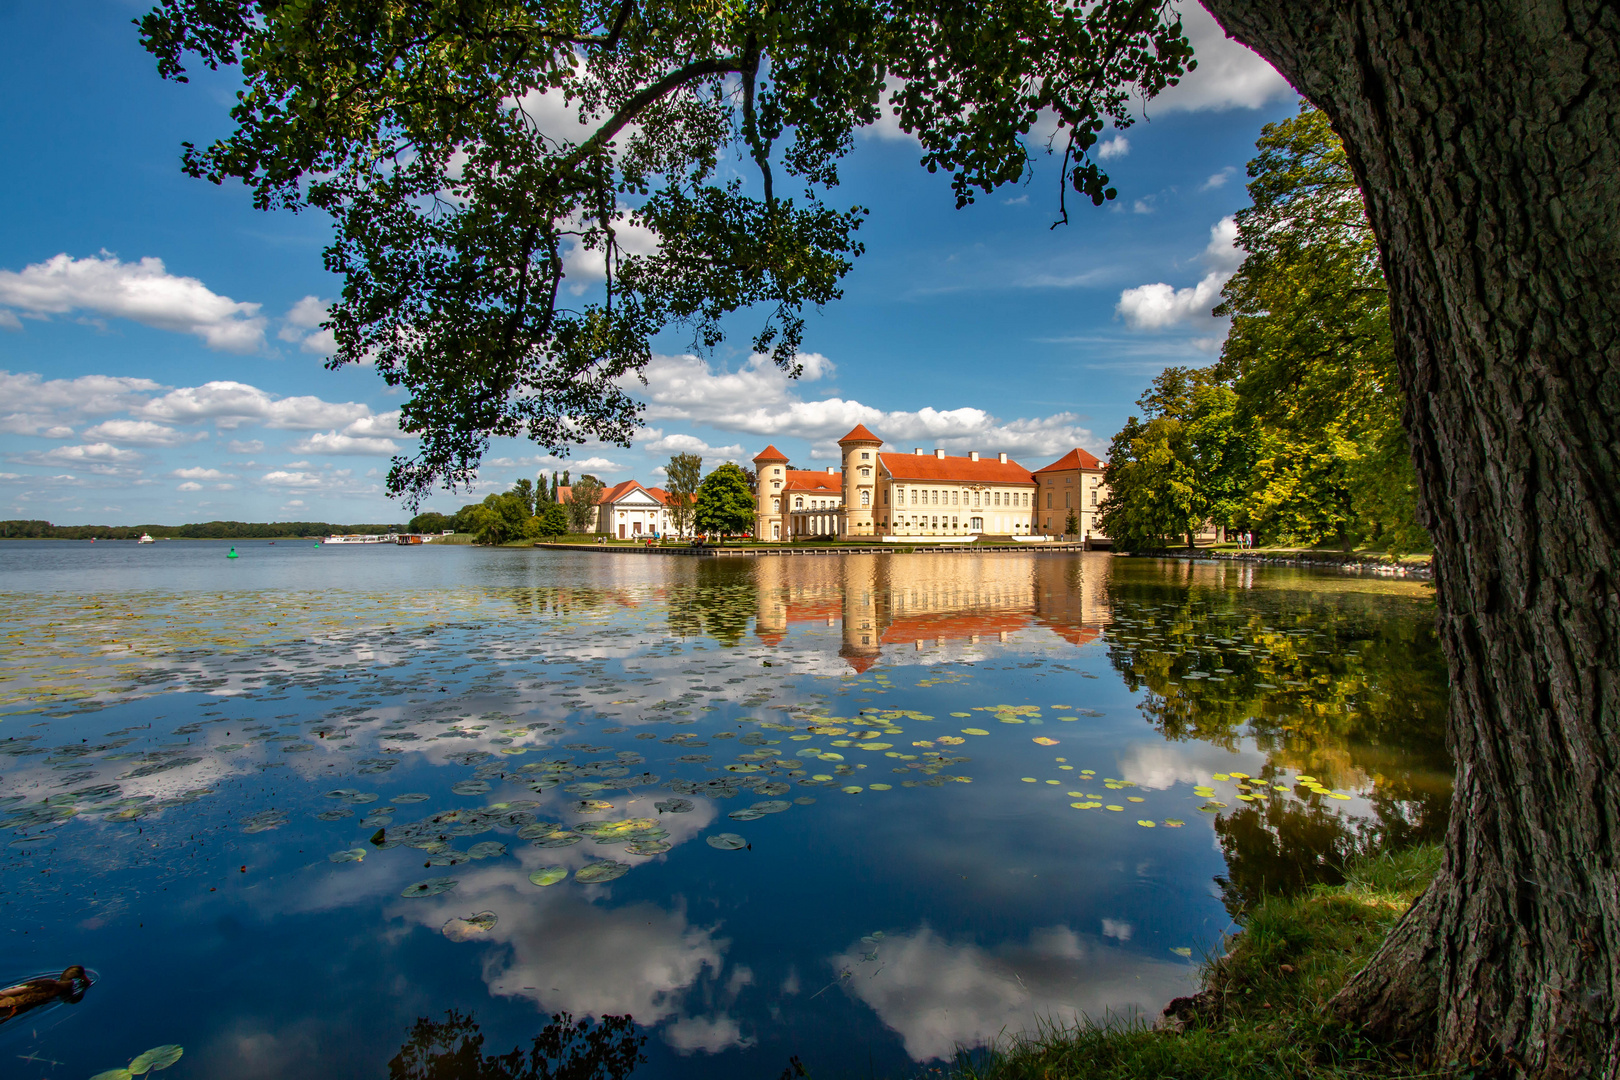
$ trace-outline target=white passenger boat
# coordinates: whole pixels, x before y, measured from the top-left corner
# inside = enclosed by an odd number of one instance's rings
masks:
[[[396,544],[398,539],[397,534],[388,533],[386,534],[349,534],[328,536],[322,540],[323,545],[346,544]]]
[[[155,543],[154,538],[149,534],[143,532],[137,540],[137,544],[151,544]]]

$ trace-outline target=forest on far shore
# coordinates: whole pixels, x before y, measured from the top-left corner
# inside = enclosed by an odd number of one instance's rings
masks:
[[[42,520],[0,520],[0,538],[39,538],[81,540],[135,540],[145,533],[155,538],[184,539],[240,539],[324,536],[338,534],[376,534],[404,531],[403,524],[338,524],[323,522],[258,522],[216,521],[178,525],[74,525],[58,526]]]

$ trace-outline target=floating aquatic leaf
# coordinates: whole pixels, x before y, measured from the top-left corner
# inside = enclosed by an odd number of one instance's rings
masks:
[[[757,820],[764,816],[763,812],[749,808],[745,808],[730,812],[727,816],[731,819],[739,821],[750,821]]]
[[[498,923],[498,917],[493,911],[482,911],[464,919],[458,918],[447,921],[440,930],[444,937],[457,942],[465,941],[484,935]]]
[[[666,852],[671,849],[671,844],[663,840],[649,840],[635,841],[627,845],[626,851],[633,855],[650,856]]]
[[[1042,746],[1054,746],[1059,744],[1059,740],[1044,736],[1033,738],[1033,742]]]
[[[1219,782],[1224,782],[1230,780],[1231,778],[1230,774],[1216,773],[1212,775],[1212,779]]]
[[[1031,777],[1022,777],[1020,781],[1027,783],[1036,783],[1038,782],[1037,778]]]
[[[860,749],[871,751],[878,751],[891,749],[894,744],[883,742],[863,742],[855,744]]]
[[[694,808],[693,801],[682,798],[674,798],[655,802],[653,807],[660,813],[684,813],[691,812]]]
[[[1104,809],[1115,812],[1124,812],[1125,806],[1113,804],[1107,804]]]
[[[571,805],[569,809],[575,814],[587,814],[598,813],[613,809],[612,804],[601,800],[583,799]]]
[[[454,889],[459,884],[459,880],[447,877],[438,877],[425,880],[409,886],[401,892],[401,896],[407,898],[418,898],[436,896]]]
[[[1079,801],[1069,804],[1074,808],[1083,810],[1101,807],[1103,804],[1098,801]]]
[[[549,849],[571,846],[580,842],[583,838],[579,835],[563,832],[551,834],[545,838],[534,841],[533,846],[538,848]]]
[[[747,842],[739,835],[732,833],[718,833],[705,838],[708,845],[719,850],[738,850],[744,848]]]
[[[1214,813],[1224,808],[1229,804],[1214,801],[1204,803],[1199,809],[1204,812]]]
[[[1173,947],[1169,950],[1174,954],[1184,958],[1190,958],[1192,954],[1190,947]]]
[[[1156,827],[1156,822],[1149,820],[1139,819],[1137,823],[1140,826],[1151,828]]]
[[[862,792],[863,788],[857,785],[851,785],[840,788],[842,792],[848,794],[854,794]]]
[[[143,1075],[149,1072],[166,1069],[176,1063],[183,1054],[183,1047],[177,1044],[168,1044],[147,1050],[131,1061],[127,1068],[131,1075]]]
[[[753,804],[751,809],[762,814],[773,814],[783,812],[791,808],[791,803],[781,800],[768,800]]]
[[[469,857],[473,859],[480,859],[496,857],[504,855],[507,849],[504,843],[493,841],[484,841],[472,845],[468,852]]]
[[[288,819],[286,813],[276,810],[266,810],[244,819],[242,832],[252,834],[276,829],[287,823]]]
[[[328,856],[329,861],[334,863],[353,862],[359,862],[364,859],[366,852],[361,848],[355,848],[342,851],[334,852]]]
[[[963,734],[975,736],[986,736],[990,733],[986,729],[978,728],[965,728],[961,730]]]
[[[617,879],[630,869],[630,865],[607,860],[590,863],[575,872],[575,880],[580,883],[591,884],[603,883]]]
[[[531,882],[537,886],[546,887],[566,879],[569,873],[566,867],[543,867],[530,873],[528,877]]]
[[[1128,802],[1139,803],[1143,802],[1146,800],[1142,797],[1131,796],[1127,797]]]
[[[1166,827],[1173,828],[1178,828],[1183,827],[1185,823],[1183,820],[1171,818],[1172,819],[1165,819],[1161,824]]]
[[[425,793],[406,793],[392,797],[390,801],[395,804],[406,804],[427,801],[431,797]]]
[[[109,1070],[96,1074],[89,1079],[91,1080],[131,1080],[132,1075],[127,1068],[121,1067],[120,1068]]]
[[[452,793],[465,796],[473,796],[486,793],[492,789],[489,781],[475,779],[462,781],[452,785],[450,789]]]
[[[869,790],[874,791],[885,791],[892,790],[892,785],[881,783],[874,783],[867,785]]]

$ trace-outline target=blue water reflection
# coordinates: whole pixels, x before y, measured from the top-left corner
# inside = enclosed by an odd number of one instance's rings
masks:
[[[149,547],[53,542],[0,544],[0,581],[12,616],[0,678],[0,817],[8,831],[0,897],[9,925],[0,978],[84,963],[102,976],[82,1001],[0,1034],[27,1076],[93,1075],[160,1043],[186,1047],[170,1076],[382,1075],[417,1018],[474,1013],[492,1051],[527,1043],[551,1014],[631,1015],[648,1038],[643,1076],[775,1076],[795,1053],[816,1073],[894,1072],[1041,1022],[1151,1013],[1189,986],[1245,894],[1330,876],[1338,857],[1381,838],[1432,835],[1448,781],[1439,731],[1445,691],[1424,587],[1290,572],[1116,560],[1106,555],[868,555],[710,560],[443,547],[340,550],[274,544],[170,542]],[[587,823],[616,823],[652,844],[644,856]],[[572,876],[606,859],[629,869],[599,885]],[[402,896],[416,882],[454,879],[439,895]],[[549,867],[570,875],[544,887],[530,878]],[[723,832],[744,838],[738,851],[710,845]]]

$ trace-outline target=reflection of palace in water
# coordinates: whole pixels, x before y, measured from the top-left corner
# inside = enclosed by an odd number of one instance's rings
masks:
[[[1109,618],[1105,588],[1110,566],[1109,555],[1068,556],[1005,554],[969,559],[953,554],[846,554],[838,558],[763,558],[756,560],[756,634],[770,644],[783,640],[791,624],[842,624],[842,655],[857,672],[867,670],[886,647],[919,650],[948,643],[975,644],[990,640],[1005,641],[1012,632],[1042,627],[1078,646],[1096,640]]]

